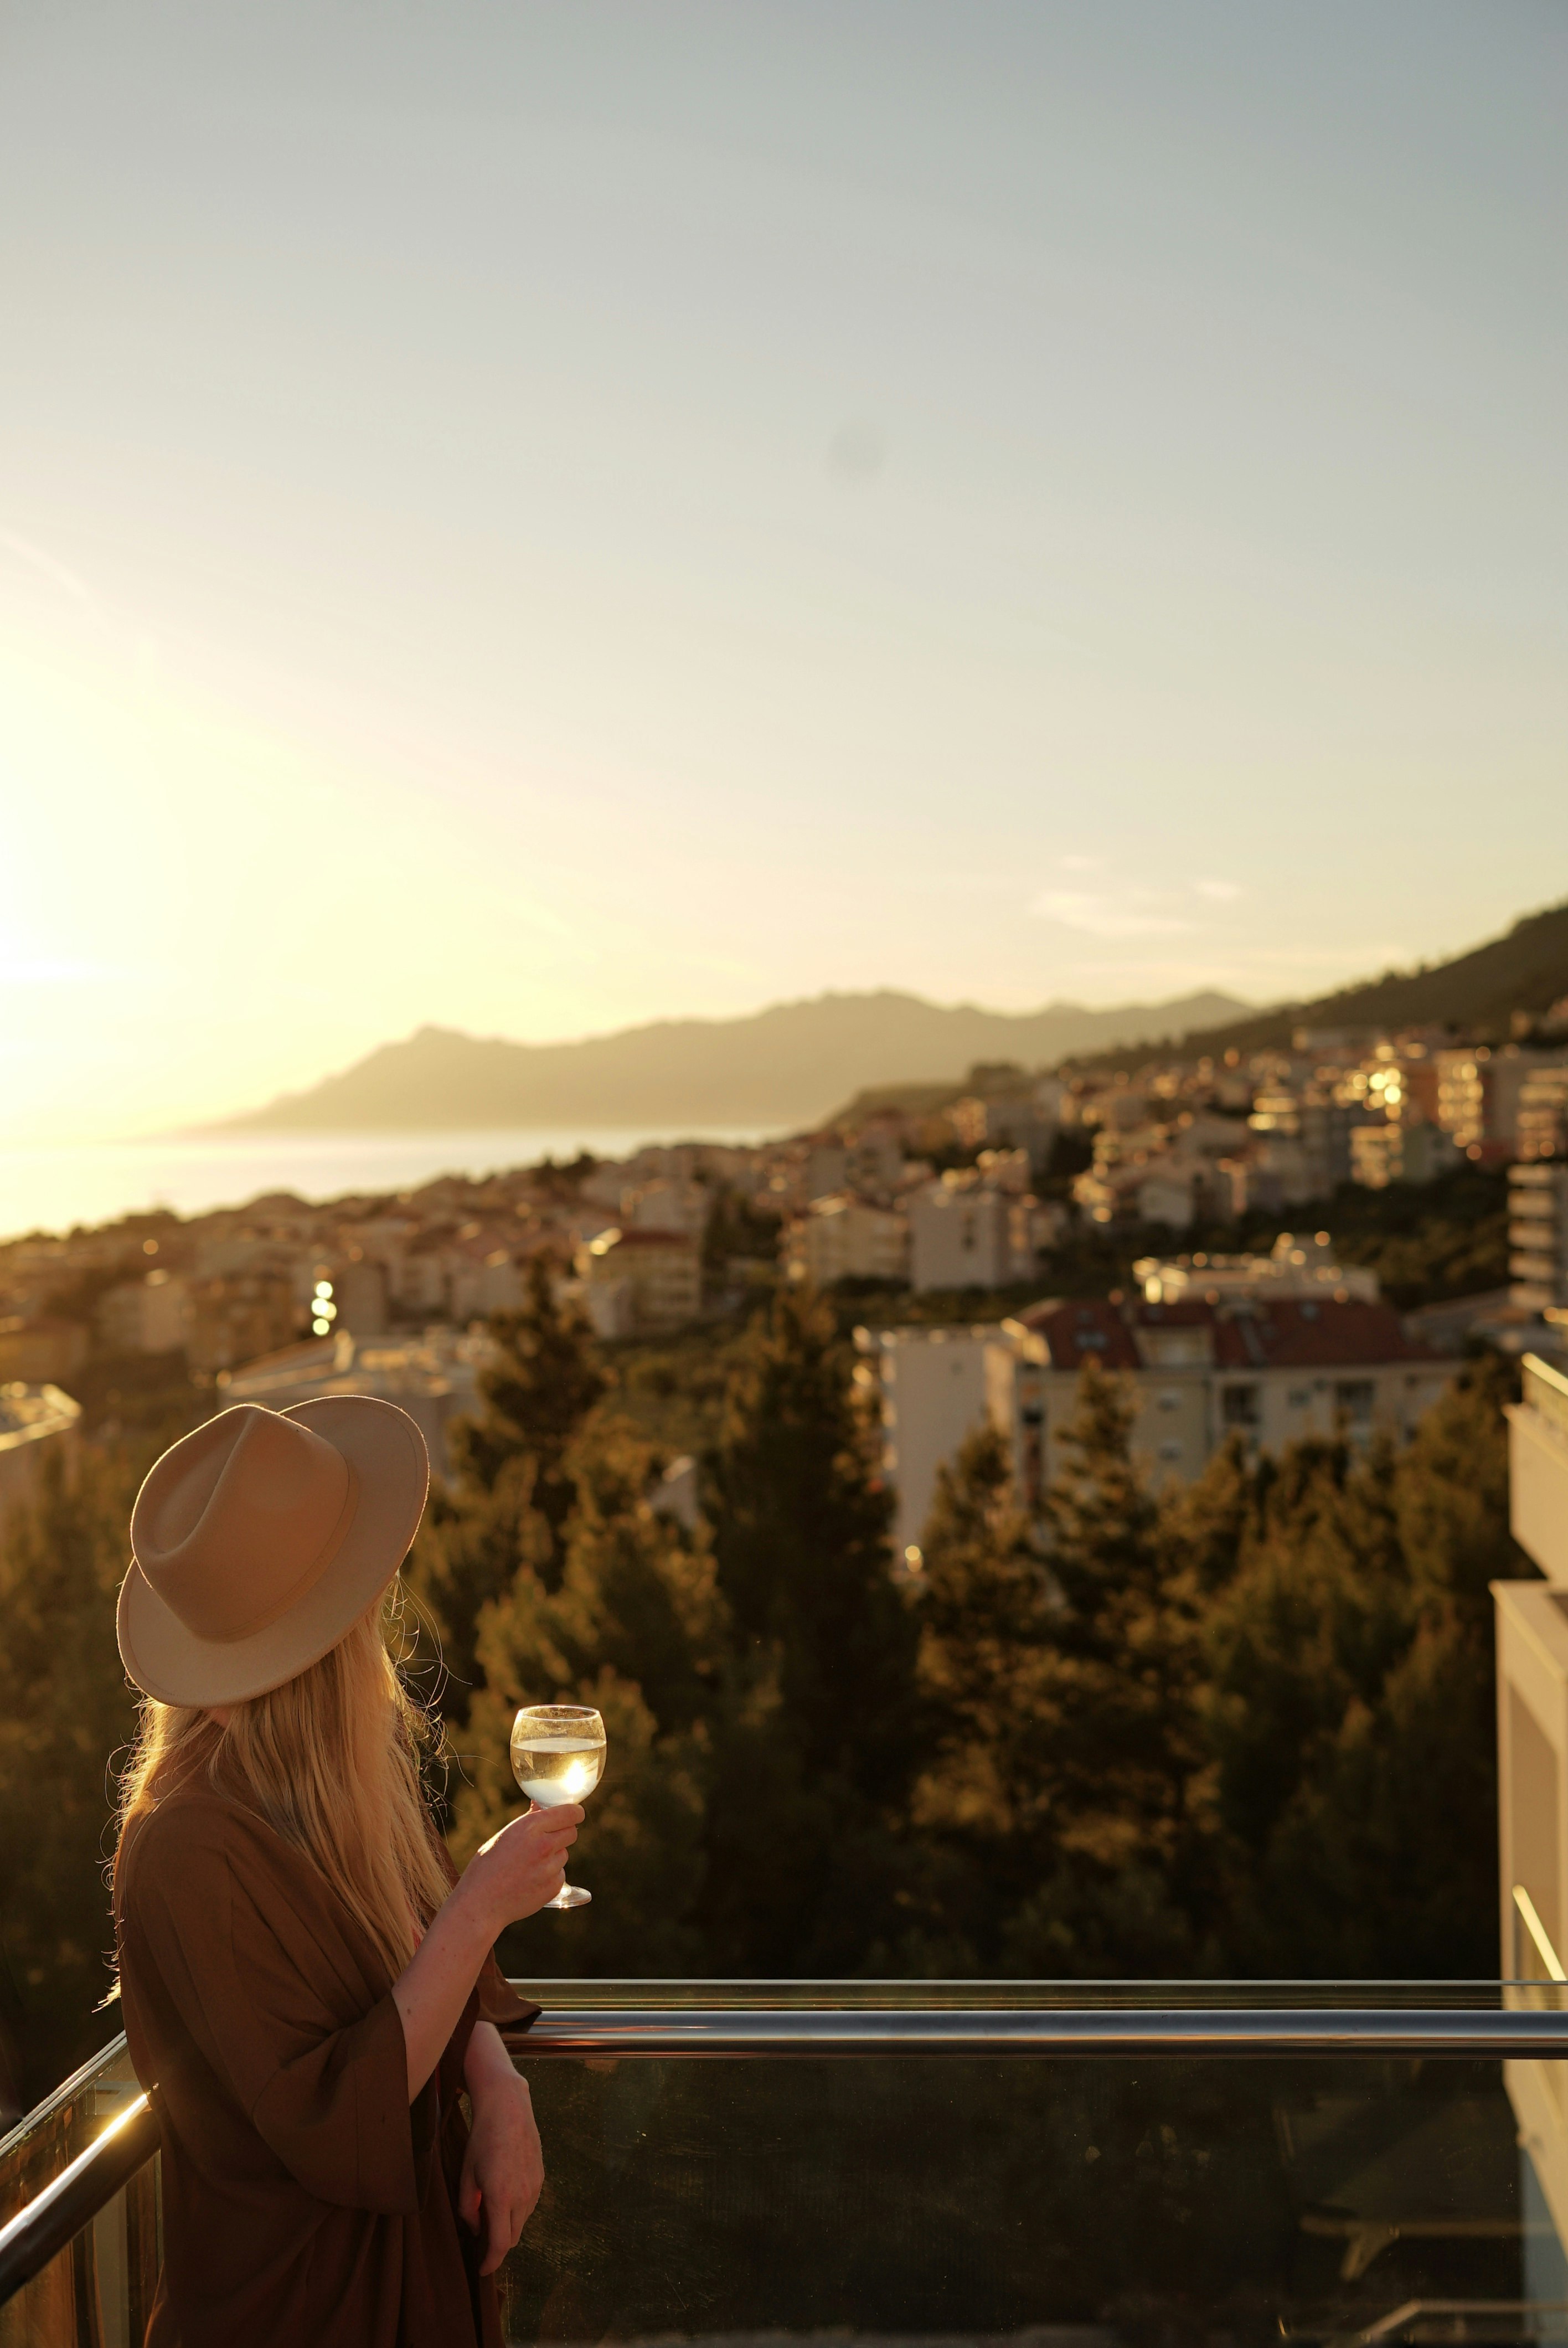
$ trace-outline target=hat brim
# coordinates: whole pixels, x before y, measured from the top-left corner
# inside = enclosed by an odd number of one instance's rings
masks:
[[[411,1416],[393,1403],[366,1395],[329,1395],[293,1405],[280,1415],[302,1421],[350,1461],[358,1478],[358,1500],[350,1531],[319,1579],[287,1613],[251,1636],[230,1642],[205,1641],[193,1633],[159,1596],[134,1560],[120,1589],[117,1616],[119,1652],[128,1675],[144,1693],[163,1703],[188,1707],[230,1704],[264,1694],[295,1677],[326,1654],[387,1588],[411,1547],[428,1496],[429,1467],[424,1438]]]

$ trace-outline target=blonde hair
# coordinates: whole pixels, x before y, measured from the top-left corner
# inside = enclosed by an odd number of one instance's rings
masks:
[[[199,1784],[246,1806],[311,1859],[333,1887],[395,1976],[410,1960],[418,1937],[451,1886],[420,1783],[420,1756],[433,1739],[428,1717],[407,1694],[387,1647],[379,1601],[317,1663],[273,1691],[233,1704],[222,1727],[205,1711],[142,1700],[137,1739],[120,1785],[119,1848],[138,1820],[178,1790]]]

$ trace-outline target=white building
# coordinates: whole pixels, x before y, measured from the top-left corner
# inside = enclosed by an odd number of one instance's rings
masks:
[[[1513,1165],[1509,1171],[1510,1259],[1513,1303],[1533,1313],[1568,1305],[1568,1164],[1550,1159]]]
[[[968,1173],[950,1173],[912,1195],[908,1203],[912,1286],[918,1292],[1004,1287],[1031,1277],[1035,1269],[1035,1250],[1030,1214],[1033,1200]]]
[[[1511,1524],[1514,1538],[1545,1579],[1494,1582],[1498,1699],[1500,1965],[1506,2004],[1563,2011],[1568,1931],[1568,1380],[1538,1357],[1525,1356],[1522,1401],[1510,1408]],[[1516,2059],[1504,2064],[1504,2081],[1532,2169],[1559,2238],[1568,2240],[1568,2096],[1560,2063]],[[1535,2242],[1525,2233],[1525,2299],[1561,2297],[1549,2281],[1535,2284],[1532,2262],[1557,2245]]]
[[[1376,1303],[1379,1292],[1377,1273],[1368,1268],[1340,1265],[1328,1233],[1301,1234],[1280,1232],[1269,1255],[1185,1255],[1139,1259],[1132,1268],[1147,1303],[1171,1303],[1195,1299],[1213,1303],[1242,1297],[1338,1296]]]
[[[583,1284],[583,1304],[598,1334],[614,1336],[679,1327],[697,1318],[702,1302],[702,1266],[699,1246],[690,1235],[679,1231],[611,1227],[579,1250],[575,1266]]]
[[[693,1180],[660,1178],[625,1193],[620,1205],[622,1228],[678,1232],[701,1245],[711,1214],[712,1194],[707,1186]]]
[[[217,1387],[222,1407],[250,1400],[275,1411],[326,1395],[368,1395],[395,1402],[414,1417],[424,1435],[436,1473],[448,1473],[446,1426],[454,1415],[472,1416],[477,1405],[477,1377],[490,1352],[488,1340],[436,1329],[420,1336],[361,1339],[344,1329],[329,1336],[292,1346],[218,1375]]]
[[[1459,1365],[1410,1337],[1390,1306],[1339,1294],[1116,1304],[1106,1299],[1043,1303],[998,1323],[935,1330],[923,1327],[857,1332],[857,1342],[882,1393],[885,1470],[897,1493],[896,1540],[900,1551],[920,1545],[938,1467],[955,1456],[967,1433],[988,1418],[1008,1436],[1020,1500],[1032,1511],[1069,1462],[1064,1436],[1077,1412],[1081,1371],[1090,1360],[1126,1378],[1135,1407],[1131,1447],[1140,1471],[1151,1485],[1193,1480],[1228,1437],[1238,1436],[1252,1457],[1307,1437],[1407,1441]]]
[[[908,1277],[909,1223],[903,1213],[842,1194],[812,1201],[805,1213],[791,1223],[786,1237],[786,1267],[790,1277],[822,1288],[845,1278],[881,1279],[901,1282]]]
[[[453,1320],[463,1325],[498,1312],[518,1310],[523,1303],[525,1289],[523,1270],[513,1249],[480,1238],[473,1241],[461,1241],[446,1251],[447,1308]]]
[[[863,1350],[873,1354],[874,1366],[867,1370],[880,1384],[884,1470],[896,1495],[895,1552],[914,1566],[935,1493],[938,1468],[954,1457],[969,1433],[989,1418],[1011,1441],[1014,1429],[1015,1348],[999,1324],[950,1328],[905,1327],[856,1334]]]
[[[156,1268],[139,1279],[110,1288],[99,1301],[97,1316],[100,1339],[106,1351],[112,1354],[157,1354],[183,1349],[188,1343],[195,1313],[188,1285],[183,1276]]]

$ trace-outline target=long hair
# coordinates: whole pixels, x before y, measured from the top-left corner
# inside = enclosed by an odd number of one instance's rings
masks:
[[[419,1756],[432,1736],[426,1715],[408,1696],[386,1645],[379,1601],[320,1661],[273,1691],[233,1704],[222,1727],[205,1711],[142,1699],[136,1742],[120,1784],[119,1849],[137,1821],[176,1791],[199,1784],[249,1807],[315,1863],[378,1950],[395,1978],[410,1960],[418,1937],[451,1888],[420,1784]]]

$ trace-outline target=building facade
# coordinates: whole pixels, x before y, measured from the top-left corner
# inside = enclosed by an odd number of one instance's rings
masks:
[[[1533,1313],[1568,1305],[1568,1162],[1542,1159],[1512,1166],[1509,1172],[1509,1225],[1511,1293],[1513,1305]]]
[[[677,1328],[698,1317],[702,1303],[700,1248],[691,1236],[683,1232],[611,1227],[579,1250],[576,1265],[589,1320],[600,1335],[614,1336]]]
[[[910,1224],[905,1214],[843,1193],[813,1200],[805,1212],[790,1226],[786,1240],[786,1268],[790,1277],[823,1288],[843,1279],[877,1279],[903,1282],[909,1273]]]
[[[1253,1458],[1308,1437],[1406,1441],[1460,1366],[1409,1335],[1392,1308],[1365,1300],[1294,1296],[1269,1300],[1046,1303],[999,1323],[955,1329],[902,1328],[859,1332],[858,1342],[881,1390],[884,1470],[897,1495],[895,1541],[900,1551],[918,1550],[939,1466],[953,1459],[968,1432],[988,1421],[1001,1430],[1010,1447],[1020,1500],[1033,1513],[1069,1461],[1064,1438],[1077,1411],[1081,1374],[1091,1360],[1125,1380],[1133,1403],[1132,1455],[1150,1485],[1191,1482],[1228,1438],[1238,1438]]]

